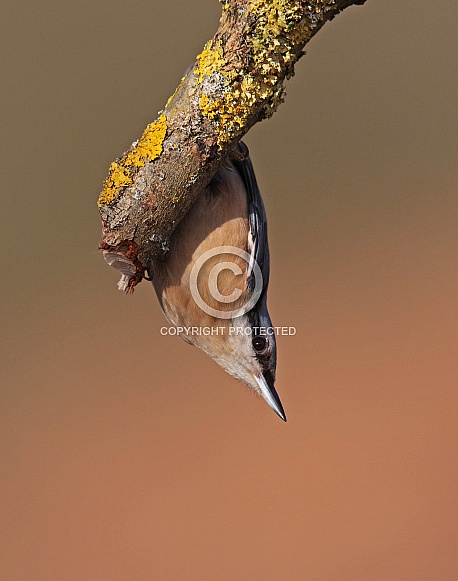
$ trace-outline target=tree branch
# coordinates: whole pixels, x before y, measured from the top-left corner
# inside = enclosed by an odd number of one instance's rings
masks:
[[[363,4],[366,0],[223,0],[223,12],[218,30],[212,40],[208,42],[191,71],[185,76],[156,121],[148,126],[139,140],[120,158],[112,163],[99,198],[99,207],[102,220],[102,238],[100,246],[108,263],[123,274],[119,287],[130,293],[148,270],[152,256],[166,253],[171,234],[192,203],[214,175],[225,158],[235,154],[235,146],[244,134],[256,123],[271,116],[284,98],[283,82],[294,74],[294,65],[303,54],[304,46],[328,20],[350,5]]]

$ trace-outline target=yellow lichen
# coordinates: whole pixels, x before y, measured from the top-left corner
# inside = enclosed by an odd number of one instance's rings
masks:
[[[249,105],[254,103],[254,97],[250,92],[242,93],[240,90],[240,83],[238,83],[236,88],[223,94],[221,99],[210,100],[208,96],[203,94],[199,101],[199,106],[202,114],[208,118],[216,121],[217,137],[217,142],[220,147],[231,139],[232,136],[245,126],[250,110]]]
[[[298,57],[298,48],[306,39],[314,25],[323,15],[323,8],[306,8],[300,3],[294,0],[250,0],[249,9],[252,16],[245,38],[246,43],[251,45],[252,60],[246,69],[231,70],[225,57],[222,42],[209,41],[197,59],[196,74],[198,84],[202,86],[202,93],[198,103],[203,116],[213,121],[219,147],[242,132],[257,105],[261,106],[265,117],[270,116],[284,97],[283,78],[293,75],[293,66]],[[205,83],[207,79],[211,80],[211,84]]]
[[[137,167],[145,166],[145,162],[150,162],[157,158],[162,152],[162,144],[167,130],[166,119],[165,115],[161,115],[159,120],[148,125],[137,144],[126,156],[126,165],[131,165]]]
[[[176,88],[173,94],[171,95],[167,101],[166,106],[167,107],[176,95],[181,87],[186,77],[182,77],[180,82],[178,86]]]
[[[237,95],[230,86],[231,82],[237,75],[235,72],[228,72],[223,69],[227,65],[227,61],[223,55],[223,49],[220,42],[215,44],[210,40],[205,46],[201,54],[198,55],[195,73],[198,79],[198,84],[201,84],[205,78],[209,78],[216,73],[219,75],[219,81],[221,98],[211,99],[204,93],[200,96],[199,105],[202,114],[208,118],[216,121],[216,128],[218,132],[218,144],[221,145],[230,139],[231,130],[242,125],[242,120],[239,115],[244,113],[237,106]]]
[[[211,39],[205,46],[203,51],[197,56],[197,66],[194,73],[198,76],[198,81],[200,84],[205,76],[211,76],[214,72],[222,70],[220,69],[228,63],[223,56],[223,50],[220,42],[213,46],[213,42]]]
[[[128,152],[110,165],[109,173],[104,182],[102,191],[99,197],[98,204],[100,206],[108,204],[118,197],[121,189],[132,184],[134,175],[137,169],[159,157],[162,152],[162,146],[167,130],[166,115],[161,115],[157,121],[149,124],[136,144],[132,146]]]

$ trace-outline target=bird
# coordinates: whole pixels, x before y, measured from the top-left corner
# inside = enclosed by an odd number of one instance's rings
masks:
[[[148,274],[166,318],[176,329],[178,335],[188,343],[200,348],[227,372],[259,394],[282,420],[286,422],[286,416],[275,386],[277,354],[275,336],[267,307],[267,296],[270,268],[266,213],[246,144],[240,141],[225,160],[178,225],[171,237],[168,252],[162,257],[153,258]]]

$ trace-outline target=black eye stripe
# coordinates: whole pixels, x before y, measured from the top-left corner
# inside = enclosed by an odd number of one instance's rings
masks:
[[[267,341],[265,337],[261,336],[257,336],[252,339],[252,344],[254,349],[259,352],[264,350],[267,344]]]

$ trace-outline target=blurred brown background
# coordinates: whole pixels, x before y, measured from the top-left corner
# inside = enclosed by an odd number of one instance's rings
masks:
[[[208,581],[274,581],[458,580],[457,296],[458,6],[456,0],[369,0],[365,6],[349,9],[317,34],[287,87],[288,99],[271,120],[255,127],[247,138],[268,211],[272,254],[270,312],[275,325],[295,325],[296,337],[278,337],[278,387],[289,421],[285,425],[262,402],[200,352],[176,338],[159,335],[164,320],[151,286],[143,282],[132,298],[116,291],[117,276],[96,252],[100,230],[96,199],[109,166],[157,115],[184,71],[216,29],[221,9],[217,0],[55,2],[5,4],[1,16],[2,94],[2,296],[0,444],[0,579],[7,581]]]

